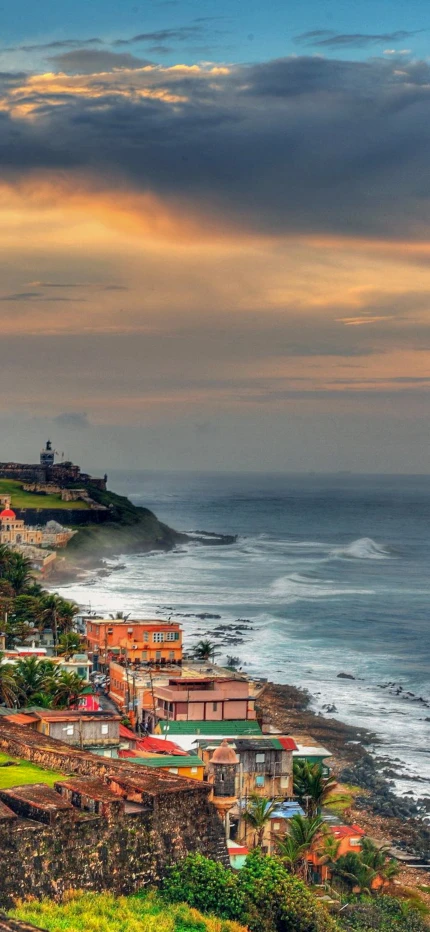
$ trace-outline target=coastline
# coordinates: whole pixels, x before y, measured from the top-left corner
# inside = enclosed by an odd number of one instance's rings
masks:
[[[325,716],[310,709],[312,697],[309,692],[298,687],[268,682],[263,688],[258,699],[258,711],[267,722],[286,733],[292,733],[296,736],[308,736],[333,752],[329,767],[340,783],[355,787],[353,804],[341,814],[350,823],[357,822],[378,841],[390,843],[400,856],[411,857],[421,861],[430,861],[430,824],[422,821],[429,809],[425,802],[421,805],[393,793],[389,774],[394,775],[392,762],[371,754],[368,749],[373,742],[374,734],[370,731]]]

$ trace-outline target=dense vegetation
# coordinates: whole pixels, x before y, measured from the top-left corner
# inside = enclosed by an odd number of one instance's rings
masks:
[[[263,855],[259,849],[255,849],[248,857],[244,868],[237,874],[200,855],[189,855],[182,863],[171,868],[163,887],[164,894],[169,901],[177,902],[184,901],[204,912],[214,912],[222,918],[241,921],[253,932],[326,932],[334,932],[336,924],[301,880],[287,872],[280,858]]]
[[[79,648],[79,637],[71,631],[74,615],[78,609],[77,605],[52,593],[48,593],[35,581],[31,564],[21,553],[13,551],[4,546],[0,546],[0,616],[7,649],[12,649],[18,644],[46,628],[52,631],[58,653],[68,655]],[[7,663],[0,654],[0,704],[20,708],[32,705],[63,708],[68,706],[80,696],[85,688],[82,679],[75,674],[60,669],[50,660],[41,660],[34,657],[23,658],[14,663]]]
[[[211,916],[205,916],[184,904],[166,904],[160,897],[153,893],[142,896],[122,897],[116,898],[109,894],[99,894],[88,893],[71,895],[61,905],[49,900],[31,901],[20,904],[12,913],[15,918],[25,921],[52,932],[90,932],[156,932],[246,932],[242,925]]]
[[[428,932],[429,927],[415,907],[408,903],[391,896],[386,895],[353,902],[347,906],[339,920],[340,929],[346,932],[384,932]]]

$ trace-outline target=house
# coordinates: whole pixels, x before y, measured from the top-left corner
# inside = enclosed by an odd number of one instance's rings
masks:
[[[114,713],[105,711],[87,712],[79,710],[65,710],[39,709],[31,709],[31,711],[38,719],[37,730],[42,734],[79,748],[88,750],[94,753],[101,753],[105,756],[116,756],[119,748],[119,734],[120,716]]]
[[[265,826],[263,838],[263,850],[270,854],[275,854],[277,850],[277,841],[288,833],[288,822],[296,815],[305,816],[304,810],[297,801],[282,801],[271,814]],[[231,813],[231,819],[233,826],[236,819],[237,821],[236,833],[238,841],[248,847],[253,847],[255,842],[255,831],[250,824],[243,819],[242,814],[247,805],[247,800],[242,798],[242,803],[237,806]]]
[[[357,824],[349,825],[331,825],[327,824],[327,829],[333,836],[338,845],[335,856],[335,860],[344,855],[351,853],[360,853],[363,838],[365,833]],[[319,842],[310,853],[309,862],[312,867],[312,878],[315,883],[324,883],[328,880],[330,880],[331,874],[329,866],[323,863]]]
[[[105,665],[112,659],[120,657],[135,662],[153,664],[180,663],[182,659],[182,630],[180,625],[175,622],[163,621],[158,619],[140,621],[115,619],[114,620],[86,618],[86,637],[89,650],[92,654],[95,668],[101,664]]]
[[[330,772],[330,768],[327,762],[327,758],[331,758],[332,754],[329,750],[319,745],[309,744],[309,739],[304,743],[300,738],[295,736],[294,740],[295,740],[297,746],[297,750],[293,751],[293,757],[294,761],[307,761],[312,764],[316,763],[321,765],[323,769],[323,775],[328,776]]]
[[[240,736],[232,739],[228,742],[235,751],[240,763],[236,775],[236,795],[240,798],[245,798],[254,794],[272,798],[291,796],[293,792],[293,752],[297,746],[291,737],[277,736],[257,735],[252,737]],[[217,740],[199,741],[199,752],[207,768],[214,750],[221,742]]]
[[[135,752],[137,756],[129,756],[129,752],[120,751],[120,758],[126,756],[128,762],[135,764],[173,773],[181,776],[202,781],[204,777],[204,764],[200,757],[195,754],[170,755],[162,754],[149,754],[142,751]]]
[[[204,721],[255,720],[256,716],[254,702],[249,693],[249,684],[246,678],[236,674],[232,675],[199,677],[191,676],[169,677],[167,685],[155,684],[153,688],[154,711],[157,720],[180,721]]]
[[[91,662],[86,653],[76,653],[67,659],[63,657],[55,658],[51,658],[52,662],[55,662],[60,669],[66,672],[76,674],[87,683],[89,683],[90,677]]]
[[[186,751],[192,749],[199,753],[198,749],[201,741],[219,740],[220,744],[224,738],[236,738],[240,736],[262,735],[260,727],[256,721],[248,720],[214,722],[206,721],[169,721],[161,720],[155,730],[155,735],[165,735]]]
[[[42,530],[31,526],[26,526],[23,519],[18,519],[15,513],[10,506],[10,496],[2,496],[2,503],[4,506],[0,514],[0,544],[5,545],[12,546],[20,544],[25,544],[41,546],[43,537]]]

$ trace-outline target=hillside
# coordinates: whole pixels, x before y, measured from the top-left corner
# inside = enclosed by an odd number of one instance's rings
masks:
[[[23,483],[17,480],[7,479],[0,479],[0,495],[11,495],[11,508],[18,509],[34,509],[38,510],[55,509],[60,509],[66,512],[72,510],[89,510],[89,505],[83,501],[63,501],[59,493],[47,494],[24,491]]]
[[[142,552],[156,549],[169,550],[181,542],[187,540],[186,536],[172,529],[163,523],[148,509],[136,506],[127,498],[110,491],[102,491],[91,486],[88,490],[94,501],[109,508],[111,518],[102,524],[90,524],[79,528],[79,532],[69,544],[66,553],[67,560],[71,562],[94,561],[120,553],[131,552]]]

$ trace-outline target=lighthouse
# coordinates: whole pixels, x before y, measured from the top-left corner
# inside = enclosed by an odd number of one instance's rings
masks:
[[[46,467],[51,467],[54,465],[55,451],[53,450],[51,441],[48,438],[45,448],[41,450],[40,457],[40,462],[41,466]]]

